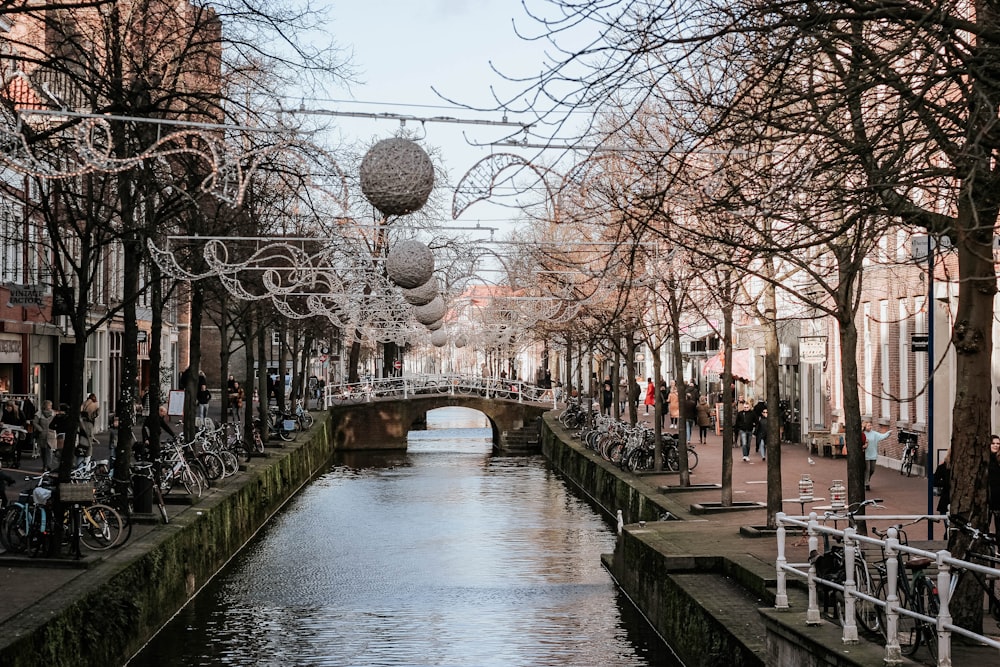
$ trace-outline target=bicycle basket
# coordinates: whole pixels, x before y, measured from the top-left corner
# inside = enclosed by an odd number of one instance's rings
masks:
[[[59,497],[62,502],[78,503],[94,501],[94,487],[90,484],[59,484]]]

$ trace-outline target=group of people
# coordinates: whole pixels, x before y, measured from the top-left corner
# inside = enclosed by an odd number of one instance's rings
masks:
[[[642,402],[647,416],[651,408],[655,409],[657,391],[660,395],[661,402],[666,408],[661,416],[661,428],[666,426],[666,420],[669,415],[671,428],[679,428],[681,418],[683,418],[688,442],[692,442],[694,427],[698,426],[699,444],[705,444],[709,428],[713,425],[712,407],[706,396],[702,396],[695,381],[691,380],[685,387],[682,399],[675,382],[668,392],[666,381],[661,379],[658,386],[653,382],[652,378],[647,378]],[[601,410],[603,414],[610,415],[616,394],[614,384],[609,374],[601,384]],[[624,394],[627,390],[627,385],[619,394],[620,399],[619,410],[624,411]]]
[[[737,433],[737,442],[741,448],[743,462],[751,463],[750,452],[750,444],[755,442],[755,449],[759,454],[762,461],[766,461],[766,443],[768,435],[768,411],[766,403],[760,402],[752,406],[749,401],[739,399],[735,421],[735,429]]]

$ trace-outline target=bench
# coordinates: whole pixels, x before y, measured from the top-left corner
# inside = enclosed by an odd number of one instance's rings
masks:
[[[810,454],[836,459],[843,458],[842,452],[843,446],[840,441],[841,435],[832,435],[828,433],[813,433],[809,435],[809,448]]]

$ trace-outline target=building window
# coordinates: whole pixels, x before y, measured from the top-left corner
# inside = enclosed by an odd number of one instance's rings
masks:
[[[910,361],[908,336],[909,336],[908,324],[910,316],[907,306],[907,298],[898,300],[898,354],[899,420],[908,423],[910,415],[910,406],[909,369]]]
[[[890,364],[889,315],[889,300],[881,300],[879,304],[880,314],[879,340],[881,357],[880,371],[881,397],[880,414],[885,419],[889,419],[891,415],[891,405],[890,401],[891,391]]]
[[[871,325],[871,319],[872,315],[870,302],[863,304],[863,329],[862,348],[864,357],[863,370],[863,411],[865,415],[872,415],[873,409],[873,347]]]
[[[927,353],[923,353],[914,356],[914,384],[916,393],[914,403],[915,414],[914,418],[917,423],[927,424],[927,389],[926,385],[927,377]],[[914,321],[914,332],[928,333],[927,324],[928,320],[925,308],[926,298],[921,296],[914,299],[915,316]]]
[[[2,263],[0,267],[0,282],[9,283],[23,284],[25,241],[23,218],[23,208],[19,203],[8,199],[0,199],[0,236],[3,246],[0,256]]]

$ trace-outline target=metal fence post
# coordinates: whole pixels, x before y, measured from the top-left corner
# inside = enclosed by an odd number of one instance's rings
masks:
[[[903,660],[898,638],[898,607],[899,601],[897,588],[899,571],[898,550],[898,531],[894,528],[889,528],[885,547],[886,565],[886,641],[884,663],[889,664],[901,664]]]
[[[818,625],[822,623],[820,611],[818,603],[818,598],[815,578],[816,574],[815,559],[811,558],[813,554],[817,553],[818,543],[816,527],[818,526],[817,516],[815,512],[810,513],[808,533],[808,548],[811,562],[809,567],[807,583],[808,595],[808,604],[806,618],[807,625]]]
[[[952,623],[950,611],[951,579],[950,564],[944,559],[952,557],[947,550],[938,551],[937,562],[938,570],[937,583],[939,607],[937,619],[938,651],[938,667],[951,667],[952,663],[951,656],[951,632],[946,626]]]
[[[775,609],[786,609],[789,607],[788,602],[786,578],[787,574],[785,570],[786,560],[785,554],[786,538],[786,529],[783,522],[786,515],[784,512],[778,512],[776,518],[778,523],[777,534],[777,555],[776,566],[777,588],[775,599]]]
[[[844,529],[844,565],[845,569],[844,596],[844,620],[842,640],[846,644],[855,644],[859,642],[856,619],[857,587],[854,569],[856,543],[854,538],[856,530],[852,526]]]

